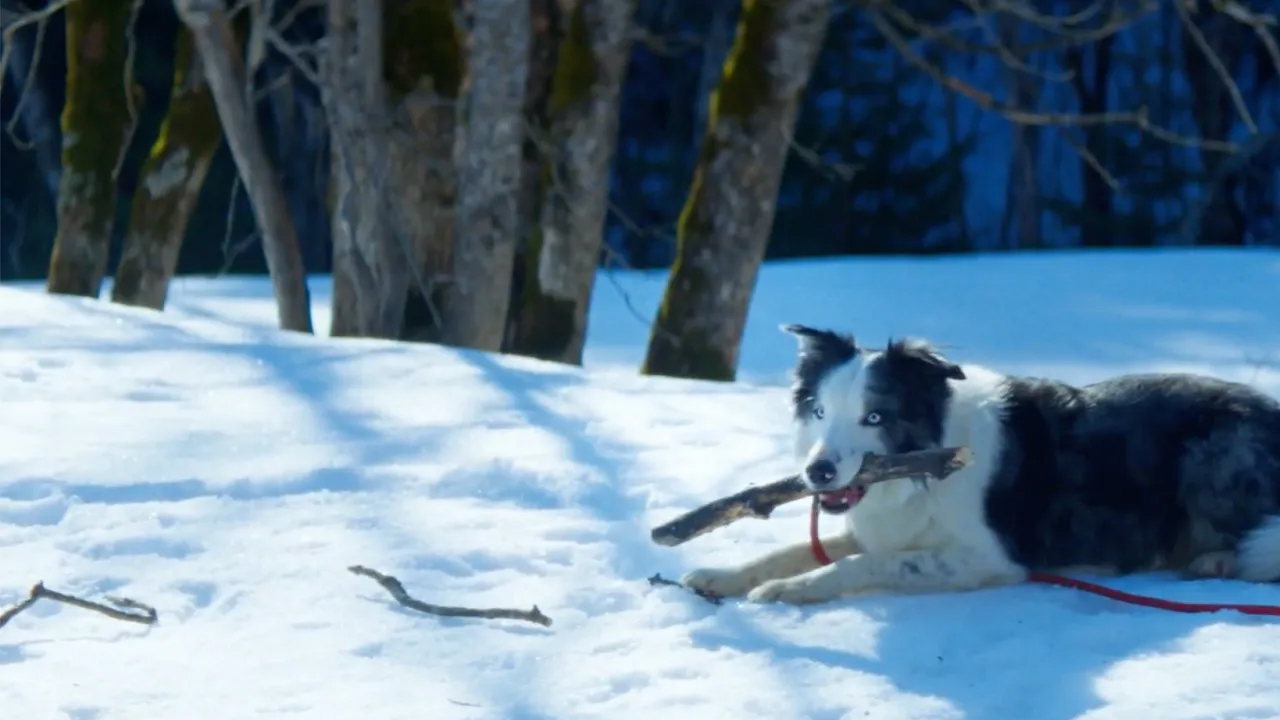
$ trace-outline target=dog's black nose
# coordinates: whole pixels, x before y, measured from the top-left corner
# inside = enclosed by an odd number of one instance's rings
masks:
[[[821,459],[809,464],[805,469],[805,474],[807,479],[810,484],[816,487],[821,487],[831,483],[835,479],[837,472],[836,464],[829,460]]]

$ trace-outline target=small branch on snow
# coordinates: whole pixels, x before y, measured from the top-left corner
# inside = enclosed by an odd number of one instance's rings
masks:
[[[526,621],[547,627],[552,626],[552,620],[540,611],[536,604],[529,610],[495,608],[489,609],[478,609],[437,605],[423,602],[410,596],[397,578],[360,565],[347,567],[350,572],[373,579],[380,585],[402,606],[423,613],[446,617],[463,617],[489,619],[509,619]]]
[[[689,592],[701,598],[714,605],[721,605],[724,599],[718,595],[702,590],[685,586],[679,582],[668,579],[656,573],[647,580],[651,586],[668,586],[680,588]]]
[[[779,506],[815,494],[799,476],[792,476],[761,486],[750,487],[733,495],[709,503],[682,515],[652,530],[651,539],[660,546],[675,546],[718,528],[747,517],[766,518]],[[971,455],[966,447],[930,449],[891,455],[865,454],[860,467],[852,481],[854,485],[868,485],[894,479],[923,476],[941,480],[969,464]]]
[[[121,598],[108,596],[106,600],[116,607],[92,601],[46,588],[42,582],[38,582],[31,589],[27,598],[0,614],[0,628],[4,627],[8,622],[42,598],[96,612],[117,620],[148,625],[156,624],[158,618],[156,610],[150,606],[128,598]]]

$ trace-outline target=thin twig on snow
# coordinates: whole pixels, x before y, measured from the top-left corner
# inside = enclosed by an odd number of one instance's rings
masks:
[[[711,592],[686,586],[676,581],[671,580],[662,576],[661,574],[656,573],[647,580],[651,586],[667,586],[680,588],[693,594],[714,605],[721,605],[723,601],[722,597]]]
[[[31,589],[27,598],[0,614],[0,628],[4,627],[9,621],[32,606],[42,598],[92,611],[102,614],[113,619],[147,625],[154,625],[158,619],[157,612],[153,607],[131,599],[110,596],[106,597],[109,605],[48,589],[42,582],[37,582]]]
[[[371,578],[384,588],[401,606],[424,613],[445,617],[461,617],[491,619],[508,619],[525,621],[548,627],[552,626],[552,620],[548,617],[535,605],[529,610],[496,608],[482,609],[446,606],[427,603],[416,599],[409,595],[397,578],[361,565],[347,567],[351,573]]]

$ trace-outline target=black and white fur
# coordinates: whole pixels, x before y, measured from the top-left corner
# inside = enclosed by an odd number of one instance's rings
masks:
[[[821,494],[825,511],[846,516],[847,532],[823,540],[834,563],[820,568],[804,542],[735,568],[695,570],[684,577],[686,585],[726,596],[746,595],[751,601],[820,602],[867,591],[910,592],[956,591],[1019,582],[1035,571],[1058,572],[1082,569],[1110,575],[1169,568],[1190,577],[1230,577],[1253,581],[1280,581],[1280,402],[1245,385],[1191,374],[1128,375],[1081,387],[1046,379],[1006,376],[978,366],[954,364],[924,341],[892,341],[884,351],[859,348],[852,337],[801,326],[785,326],[801,343],[792,392],[796,453],[808,483]],[[968,446],[973,463],[944,480],[903,479],[857,488],[851,484],[864,452],[895,453],[945,446]]]

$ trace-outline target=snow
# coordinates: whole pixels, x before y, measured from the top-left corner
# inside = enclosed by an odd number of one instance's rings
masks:
[[[708,499],[788,473],[785,381],[795,347],[775,326],[792,321],[851,329],[869,343],[911,333],[944,342],[954,358],[1082,382],[1134,369],[1187,369],[1248,381],[1280,396],[1280,255],[1273,251],[1182,251],[852,260],[770,265],[762,273],[743,348],[743,382],[722,385],[637,376],[664,275],[615,274],[599,281],[585,371],[527,360],[415,345],[278,333],[264,278],[179,279],[164,314],[44,294],[34,285],[0,285],[0,607],[18,602],[37,579],[65,593],[129,596],[156,606],[161,623],[148,629],[43,600],[0,630],[0,717],[94,719],[299,717],[311,719],[833,718],[1018,720],[1280,718],[1280,621],[1231,614],[1181,615],[1133,607],[1066,589],[1032,585],[936,596],[869,596],[808,608],[707,603],[675,588],[648,585],[655,571],[674,579],[695,566],[733,563],[805,537],[805,507],[784,507],[769,522],[745,521],[672,549],[649,543],[649,528]],[[555,621],[550,629],[516,621],[440,619],[400,609],[373,581],[346,572],[355,563],[395,575],[423,601],[478,607],[539,607]],[[1115,587],[1181,600],[1280,604],[1280,588],[1227,581],[1186,582],[1152,574],[1105,581]],[[327,327],[328,283],[312,279],[317,328]]]

